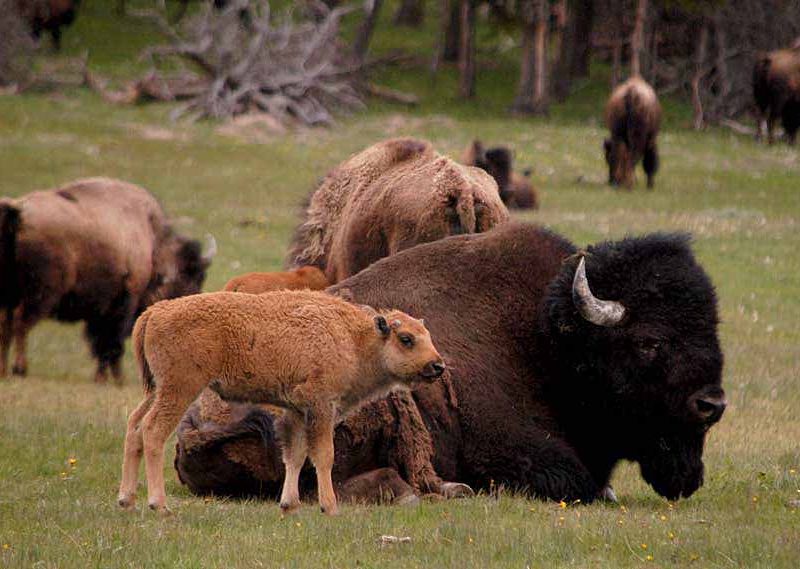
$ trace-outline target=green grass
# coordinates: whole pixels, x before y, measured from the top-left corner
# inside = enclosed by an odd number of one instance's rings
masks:
[[[339,519],[326,519],[311,505],[294,517],[282,518],[276,503],[208,501],[191,496],[168,475],[168,492],[175,515],[165,520],[146,512],[126,515],[115,506],[125,418],[140,396],[132,362],[126,358],[127,386],[98,387],[90,382],[93,366],[77,326],[42,323],[31,337],[31,378],[0,380],[0,565],[12,567],[302,567],[481,567],[485,566],[532,567],[797,567],[800,563],[800,512],[785,505],[800,496],[800,252],[800,162],[796,148],[762,146],[726,131],[694,132],[683,129],[689,118],[684,104],[667,100],[668,118],[661,140],[663,167],[655,191],[616,192],[606,187],[599,114],[606,88],[604,78],[584,85],[566,105],[554,106],[549,119],[512,119],[505,111],[513,96],[515,76],[512,55],[484,57],[478,101],[463,103],[453,99],[455,70],[445,68],[435,82],[425,68],[383,71],[376,81],[419,93],[424,103],[410,114],[380,103],[328,130],[303,130],[284,136],[243,132],[238,136],[221,135],[214,124],[169,123],[170,106],[111,107],[85,91],[0,98],[0,195],[15,196],[82,176],[108,175],[140,183],[158,195],[184,232],[200,237],[210,231],[221,246],[205,287],[214,291],[236,273],[280,268],[300,201],[318,177],[349,154],[385,136],[408,134],[430,138],[441,151],[457,155],[473,136],[514,146],[519,166],[530,165],[542,194],[542,211],[514,216],[550,226],[582,245],[600,239],[658,230],[691,231],[699,257],[718,287],[726,364],[724,382],[731,406],[708,440],[706,484],[693,498],[670,505],[642,483],[634,466],[621,464],[613,480],[621,505],[560,506],[503,494],[405,508],[345,506]],[[154,37],[151,28],[112,19],[110,5],[86,1],[75,27],[64,36],[67,53],[91,47],[93,68],[121,78],[141,67],[132,60],[138,49]],[[401,45],[429,54],[433,44],[431,30],[401,33],[384,27],[375,42],[379,50]],[[409,544],[382,546],[376,540],[384,534],[412,537]]]

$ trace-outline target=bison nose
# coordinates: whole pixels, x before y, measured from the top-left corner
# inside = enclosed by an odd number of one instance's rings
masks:
[[[714,397],[707,396],[696,398],[693,403],[693,411],[698,418],[704,423],[708,424],[712,424],[719,421],[727,405],[727,403],[724,397]]]
[[[428,363],[423,370],[422,375],[427,378],[436,378],[440,376],[444,373],[446,367],[443,361],[440,360]]]

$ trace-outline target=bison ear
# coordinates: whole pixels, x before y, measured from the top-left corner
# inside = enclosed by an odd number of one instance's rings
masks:
[[[389,336],[390,332],[391,332],[388,324],[384,316],[380,315],[376,315],[374,318],[375,325],[378,330],[384,338]]]

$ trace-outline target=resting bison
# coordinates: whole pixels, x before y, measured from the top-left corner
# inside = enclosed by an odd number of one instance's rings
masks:
[[[70,25],[74,20],[81,0],[17,0],[17,7],[20,14],[30,27],[32,33],[38,40],[45,31],[51,33],[54,48],[59,51],[61,44],[61,28]]]
[[[500,146],[486,149],[479,140],[475,140],[469,146],[462,157],[462,162],[467,165],[479,167],[491,175],[498,185],[500,198],[507,207],[514,209],[538,209],[539,203],[537,192],[530,182],[531,169],[525,169],[521,175],[512,170],[512,153],[508,148]]]
[[[763,125],[766,121],[767,136],[770,144],[774,141],[774,124],[780,118],[789,144],[794,144],[798,128],[800,128],[800,47],[775,51],[765,54],[756,61],[753,72],[753,92],[758,112],[757,125],[757,138],[762,137]]]
[[[109,367],[116,379],[121,380],[120,362],[124,339],[129,333],[136,316],[154,301],[199,292],[212,255],[202,256],[200,244],[173,232],[157,200],[143,188],[113,179],[93,178],[76,181],[56,189],[30,193],[16,200],[3,199],[0,203],[0,265],[3,277],[0,283],[0,377],[6,374],[8,353],[13,339],[17,347],[13,373],[23,375],[27,372],[26,337],[32,327],[43,318],[86,322],[86,334],[98,364],[95,381],[105,381]]]
[[[659,165],[656,139],[659,131],[662,111],[656,93],[649,84],[639,77],[632,77],[614,89],[607,103],[605,111],[606,122],[612,137],[604,141],[605,158],[609,168],[609,185],[621,185],[629,188],[633,185],[635,168],[639,161],[643,159],[643,167],[647,177],[647,188],[654,188],[654,177]]]
[[[428,460],[440,477],[487,489],[493,481],[538,497],[592,501],[607,483],[618,460],[637,461],[644,479],[660,494],[670,499],[690,496],[704,482],[702,455],[706,433],[720,418],[726,406],[721,381],[723,358],[718,342],[716,299],[712,284],[693,256],[686,236],[657,234],[597,244],[580,252],[564,238],[532,225],[506,224],[484,234],[455,237],[419,246],[382,260],[328,290],[373,307],[393,306],[423,318],[451,372],[441,383],[414,389],[414,404],[399,399],[375,402],[338,429],[335,476],[340,480],[380,467],[394,467],[415,486],[437,487]],[[219,412],[214,423],[203,423],[195,407],[181,425],[176,463],[182,480],[191,487],[223,494],[239,489],[246,483],[269,491],[272,475],[275,456],[270,415],[254,407],[236,408],[235,413],[250,422],[228,420]],[[400,438],[404,444],[402,461],[383,449],[397,449]]]
[[[428,142],[412,139],[392,139],[374,145],[348,159],[329,173],[311,197],[304,220],[297,229],[289,257],[290,266],[313,265],[322,269],[332,284],[356,273],[376,260],[421,243],[433,241],[450,235],[483,232],[508,219],[508,213],[499,198],[495,182],[482,170],[461,165],[435,152]]]

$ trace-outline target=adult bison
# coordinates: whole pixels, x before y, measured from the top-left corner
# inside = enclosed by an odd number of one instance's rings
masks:
[[[0,283],[0,376],[6,375],[8,354],[13,340],[17,347],[13,373],[23,375],[27,372],[26,337],[32,327],[43,318],[51,317],[65,321],[86,321],[86,334],[98,364],[95,380],[105,381],[109,367],[116,379],[121,380],[120,364],[124,339],[130,332],[135,317],[154,301],[199,292],[213,253],[203,257],[199,243],[176,234],[156,199],[143,188],[113,179],[94,178],[76,181],[56,189],[33,192],[16,200],[0,199],[0,267],[3,271]]]
[[[769,52],[758,58],[753,69],[753,92],[758,112],[757,123],[757,137],[762,138],[764,122],[766,123],[767,137],[770,144],[774,141],[774,124],[780,118],[789,144],[795,144],[797,131],[800,126],[800,45],[792,48]]]
[[[501,146],[487,148],[478,140],[474,140],[467,148],[462,157],[462,162],[467,165],[479,167],[491,175],[498,185],[500,197],[503,202],[508,208],[517,209],[538,209],[539,205],[538,194],[530,181],[531,170],[526,168],[521,175],[512,170],[512,153],[507,147]]]
[[[30,27],[31,32],[38,40],[45,31],[51,34],[54,48],[59,51],[61,44],[61,28],[70,25],[74,20],[81,0],[17,0],[17,7],[20,14]]]
[[[508,212],[500,200],[495,182],[482,170],[461,165],[435,152],[429,142],[408,138],[380,142],[351,157],[329,173],[311,197],[303,221],[297,229],[289,256],[290,266],[314,265],[322,269],[332,284],[356,273],[376,260],[421,243],[433,241],[450,235],[483,232],[508,219]]]
[[[605,110],[606,123],[612,136],[604,141],[605,158],[609,168],[609,184],[631,187],[634,180],[635,167],[641,159],[647,178],[647,188],[654,188],[654,177],[659,165],[657,146],[657,136],[659,132],[662,110],[655,92],[651,86],[640,77],[634,76],[614,89],[607,103]]]
[[[638,461],[644,479],[660,494],[670,499],[690,496],[704,482],[702,456],[706,433],[720,418],[726,406],[721,381],[723,358],[718,341],[715,291],[705,272],[695,261],[686,236],[657,234],[597,244],[581,252],[565,239],[536,226],[508,223],[484,234],[453,237],[417,247],[382,260],[328,290],[372,307],[396,307],[424,319],[451,372],[440,384],[416,387],[412,403],[399,398],[372,403],[337,430],[336,474],[340,481],[379,467],[395,467],[414,487],[441,488],[439,476],[481,488],[501,484],[539,497],[592,501],[607,483],[619,460]],[[278,472],[271,415],[257,408],[235,406],[234,416],[204,414],[196,405],[181,424],[176,464],[181,478],[192,490],[234,493],[248,483],[270,493]]]

